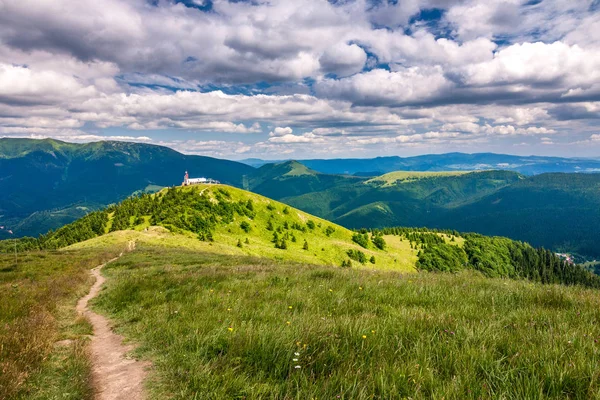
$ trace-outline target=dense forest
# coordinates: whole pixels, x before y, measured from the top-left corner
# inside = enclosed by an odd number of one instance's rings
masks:
[[[381,229],[382,233],[402,236],[411,241],[411,246],[419,249],[417,267],[422,270],[431,271],[457,272],[464,269],[471,269],[479,271],[489,277],[504,277],[516,279],[526,279],[547,284],[558,283],[570,285],[576,284],[596,288],[600,288],[600,277],[580,265],[567,262],[551,251],[543,248],[535,248],[528,244],[502,237],[491,237],[473,233],[459,234],[454,230],[429,230],[425,228],[408,228],[401,227]],[[451,243],[459,236],[464,239],[464,246],[462,247],[447,243],[438,233],[449,235]]]

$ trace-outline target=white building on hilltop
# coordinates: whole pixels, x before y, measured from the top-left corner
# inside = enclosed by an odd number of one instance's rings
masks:
[[[197,184],[217,184],[220,182],[219,181],[208,178],[200,177],[202,178],[189,178],[189,176],[188,171],[186,171],[184,176],[184,180],[182,184],[183,186],[187,186]]]

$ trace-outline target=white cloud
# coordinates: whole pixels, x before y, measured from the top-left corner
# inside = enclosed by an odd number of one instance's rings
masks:
[[[461,145],[468,140],[513,142],[517,136],[556,137],[555,144],[573,140],[595,144],[600,110],[600,41],[597,34],[600,18],[591,0],[574,1],[476,0],[340,1],[313,0],[253,2],[214,1],[211,13],[166,0],[153,5],[146,1],[0,0],[0,133],[4,135],[34,135],[89,140],[107,136],[144,141],[157,137],[177,147],[185,141],[164,140],[169,135],[177,138],[193,136],[195,149],[213,154],[249,154],[255,152],[293,152],[300,147],[327,155],[343,152],[358,154],[366,148],[388,150],[396,146]],[[421,10],[445,9],[440,21],[418,21]]]

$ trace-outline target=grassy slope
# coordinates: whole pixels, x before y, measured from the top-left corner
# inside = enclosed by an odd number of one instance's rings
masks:
[[[182,187],[177,190],[197,192],[214,199],[214,193],[220,189],[226,190],[230,194],[232,202],[252,200],[256,216],[252,219],[236,215],[233,221],[227,224],[218,224],[215,230],[213,243],[199,241],[194,233],[188,232],[176,234],[152,228],[147,232],[142,231],[149,227],[149,222],[136,226],[137,233],[127,233],[140,240],[151,240],[155,236],[160,237],[165,246],[181,245],[194,250],[234,255],[246,255],[313,264],[340,266],[343,261],[348,259],[346,252],[351,249],[363,251],[368,257],[375,256],[376,264],[366,264],[364,268],[391,269],[413,273],[418,251],[410,248],[410,242],[395,236],[386,236],[387,250],[380,250],[371,245],[367,250],[352,242],[353,231],[259,195],[225,185],[198,185],[190,187]],[[287,232],[296,237],[296,242],[287,241],[288,250],[276,249],[272,242],[273,232],[266,229],[269,219],[275,229],[283,226],[286,221],[290,229],[279,234],[280,238]],[[97,247],[116,240],[109,235],[71,246],[73,248]],[[305,226],[310,219],[316,226],[303,232],[291,228],[294,223]],[[251,225],[251,230],[248,234],[239,226],[244,220]],[[326,235],[325,230],[329,225],[336,230],[330,236]],[[309,250],[303,250],[304,239],[309,243]],[[238,239],[243,243],[242,248],[237,247]],[[247,238],[250,244],[244,244]],[[274,209],[268,210],[269,205]],[[283,212],[287,207],[288,213]]]
[[[77,251],[45,251],[20,254],[17,266],[13,254],[0,255],[0,343],[0,399],[89,399],[92,395],[89,371],[90,366],[86,351],[86,336],[92,332],[86,320],[79,318],[74,311],[76,300],[86,292],[90,284],[89,269],[114,256],[118,249],[104,247],[91,250]],[[69,339],[59,347],[54,343]]]
[[[163,240],[139,242],[137,250],[107,267],[108,285],[95,306],[118,322],[118,331],[141,344],[137,354],[155,362],[150,384],[152,399],[293,398],[309,399],[470,398],[594,398],[600,396],[600,383],[596,367],[600,359],[600,327],[595,322],[599,316],[600,302],[596,292],[575,287],[544,286],[521,281],[486,279],[472,273],[403,275],[392,272],[309,266],[238,255],[219,255],[166,246]],[[123,232],[121,239],[136,232]]]

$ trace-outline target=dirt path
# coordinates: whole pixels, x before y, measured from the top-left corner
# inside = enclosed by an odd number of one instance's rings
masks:
[[[118,259],[119,256],[91,270],[92,275],[97,278],[89,293],[78,301],[76,308],[78,313],[87,317],[93,326],[94,333],[91,339],[92,373],[93,380],[96,391],[95,400],[141,400],[145,398],[143,384],[148,364],[127,357],[127,353],[132,350],[134,346],[127,346],[122,343],[123,338],[112,331],[108,319],[91,311],[88,307],[88,301],[97,296],[105,280],[100,271],[105,265]],[[129,242],[127,251],[135,249],[135,242]]]

